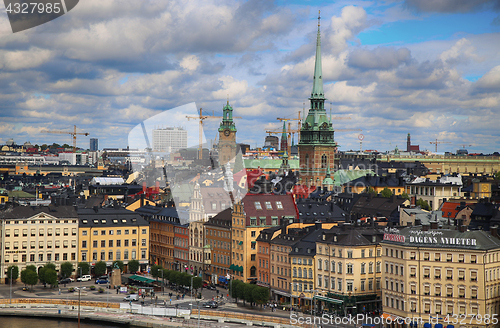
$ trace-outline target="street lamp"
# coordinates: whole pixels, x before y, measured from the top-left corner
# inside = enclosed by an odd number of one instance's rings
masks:
[[[290,317],[292,314],[293,303],[292,292],[292,287],[293,283],[291,281],[290,283]]]
[[[158,269],[158,271],[161,271],[162,277],[162,295],[164,295],[164,273],[163,269]]]
[[[314,293],[311,303],[311,313],[314,318],[315,310],[315,306],[313,306],[315,295],[316,297],[316,292],[319,292],[316,290],[305,290],[305,292],[312,293]]]
[[[9,278],[10,282],[10,303],[12,303],[12,280],[13,272],[12,272],[14,268],[15,267],[11,267],[10,274],[10,280]]]
[[[194,276],[191,276],[191,301],[193,298],[192,294],[193,296],[193,280]]]
[[[197,300],[198,314],[198,328],[200,327],[200,302],[201,301]]]
[[[80,315],[81,299],[81,290],[86,288],[84,287],[82,287],[78,288],[77,286],[78,290],[78,328],[80,328]]]

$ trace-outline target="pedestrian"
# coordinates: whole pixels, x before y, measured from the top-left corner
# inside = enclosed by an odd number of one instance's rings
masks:
[[[59,296],[61,293],[61,289],[59,287]]]
[[[116,294],[120,293],[119,292],[119,289],[117,287],[116,289]]]

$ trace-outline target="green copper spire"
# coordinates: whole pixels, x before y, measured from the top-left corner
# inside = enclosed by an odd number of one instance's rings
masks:
[[[320,24],[320,15],[318,15],[318,28],[316,45],[315,66],[313,81],[313,87],[311,97],[311,99],[324,99],[323,83],[322,78],[322,74],[321,51],[321,47]]]

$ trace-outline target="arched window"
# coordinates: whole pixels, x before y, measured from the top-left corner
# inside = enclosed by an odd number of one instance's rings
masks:
[[[311,278],[313,278],[313,273],[312,269],[309,269],[309,278],[313,279]]]
[[[326,154],[323,154],[321,158],[321,168],[327,168],[327,158]]]
[[[299,267],[298,272],[298,277],[301,278],[302,278],[302,271]]]
[[[250,276],[252,277],[256,277],[256,267],[254,266],[252,266],[250,270]]]
[[[306,154],[305,157],[305,163],[306,169],[309,169],[310,167],[309,158],[309,154]]]
[[[303,270],[303,274],[304,278],[307,278],[307,270],[305,267]]]
[[[294,278],[297,277],[297,269],[295,268],[293,268],[293,276]]]

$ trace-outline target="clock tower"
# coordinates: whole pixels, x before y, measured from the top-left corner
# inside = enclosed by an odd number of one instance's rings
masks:
[[[219,163],[221,166],[226,164],[234,159],[237,153],[236,134],[237,130],[234,123],[233,118],[233,108],[229,105],[229,101],[227,101],[227,105],[223,107],[223,119],[218,129],[219,133],[218,154],[219,152]]]
[[[323,89],[321,55],[320,17],[318,17],[318,27],[316,47],[315,64],[312,93],[310,99],[310,108],[307,116],[301,128],[300,135],[300,141],[298,146],[300,162],[300,174],[299,183],[303,185],[321,187],[325,178],[329,177],[329,173],[334,167],[334,158],[338,144],[334,140],[334,131],[331,123],[326,113],[324,106],[325,98]]]

